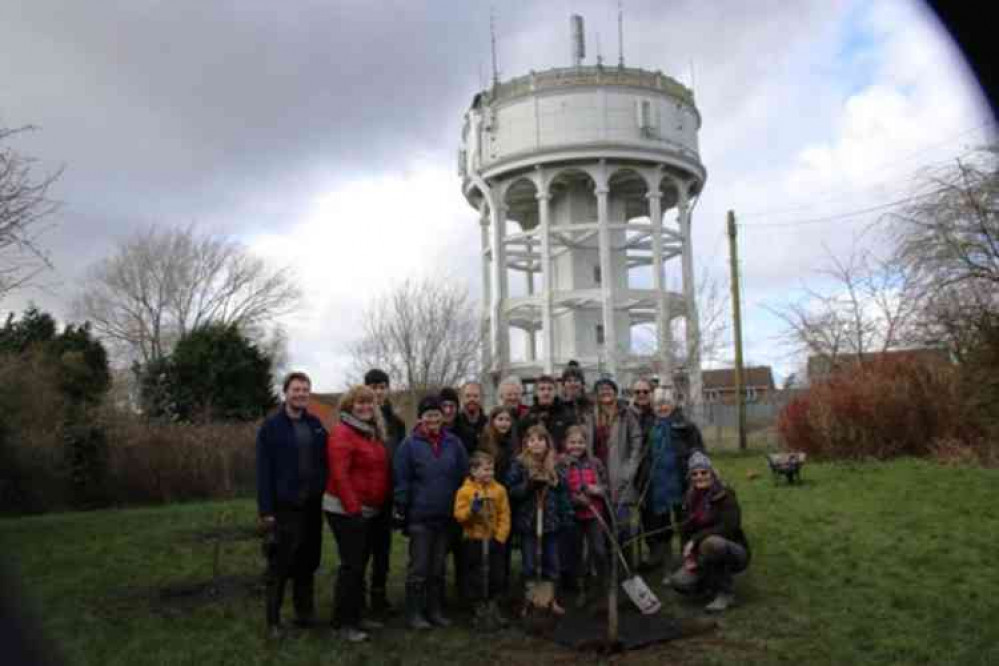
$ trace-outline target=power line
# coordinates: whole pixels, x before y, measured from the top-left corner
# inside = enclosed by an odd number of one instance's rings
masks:
[[[904,182],[912,179],[931,167],[941,166],[952,163],[955,157],[950,157],[946,159],[928,162],[917,167],[900,178],[893,184],[886,180],[851,190],[825,190],[823,194],[837,193],[833,196],[820,199],[814,199],[810,203],[792,207],[779,209],[767,209],[752,211],[739,215],[742,220],[768,216],[772,216],[795,212],[812,208],[818,204],[847,198],[859,193],[888,186],[893,189],[904,186]],[[907,154],[903,157],[886,162],[878,166],[873,170],[882,170],[889,166],[893,166],[907,161],[912,157],[951,143],[964,136],[984,129],[995,124],[995,120],[990,120],[982,124],[962,131],[943,141],[928,145]],[[962,155],[967,155],[969,150],[962,150]]]
[[[936,195],[946,191],[951,188],[943,187],[926,193],[915,195],[869,207],[829,216],[785,222],[769,223],[740,224],[741,227],[748,229],[766,228],[789,227],[826,223],[854,217],[905,204],[920,199]]]

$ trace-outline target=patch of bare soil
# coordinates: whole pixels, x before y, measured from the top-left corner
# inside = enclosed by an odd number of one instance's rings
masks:
[[[155,613],[164,617],[175,617],[208,605],[262,597],[264,593],[264,584],[260,575],[241,574],[220,576],[213,580],[179,582],[160,587],[132,587],[119,590],[106,596],[98,606],[100,614],[109,620],[130,617],[138,610]]]
[[[213,604],[262,596],[264,592],[264,583],[259,575],[240,574],[221,576],[213,580],[179,583],[160,588],[153,596],[151,600],[153,611],[166,616],[181,614],[202,606]]]

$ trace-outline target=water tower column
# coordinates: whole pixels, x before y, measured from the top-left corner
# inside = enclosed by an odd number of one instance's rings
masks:
[[[606,178],[602,178],[595,191],[597,197],[599,257],[601,274],[602,308],[604,336],[603,345],[606,362],[605,371],[613,377],[617,378],[617,338],[615,325],[616,321],[614,314],[614,278],[610,230],[609,226],[608,203],[609,190],[606,183]]]
[[[508,294],[505,239],[506,233],[506,206],[497,205],[491,210],[492,239],[491,288],[492,294],[491,332],[492,348],[492,369],[494,373],[501,374],[507,370],[509,358],[507,320],[504,310]]]
[[[696,291],[693,262],[691,218],[688,194],[686,184],[681,184],[678,189],[679,193],[678,209],[681,233],[683,239],[682,266],[684,298],[686,305],[686,334],[689,393],[688,401],[692,408],[694,418],[699,418],[703,399],[701,367],[700,366],[700,341],[699,316],[696,301]]]
[[[649,211],[652,230],[652,246],[653,286],[656,293],[656,306],[655,310],[656,324],[656,364],[661,383],[665,386],[672,385],[673,378],[672,357],[672,336],[670,326],[670,314],[665,282],[663,251],[663,231],[661,201],[661,193],[650,193],[646,195],[649,205]]]
[[[482,297],[482,366],[484,370],[491,368],[491,350],[492,346],[491,325],[492,318],[491,313],[492,304],[491,283],[490,236],[489,232],[490,216],[487,203],[484,198],[479,205],[479,218],[481,237],[482,277],[483,290]],[[491,382],[485,383],[491,386]]]
[[[549,203],[552,196],[546,191],[538,193],[536,197],[538,204],[540,243],[543,287],[541,309],[542,328],[544,337],[543,347],[544,353],[544,368],[545,374],[553,375],[554,369],[554,353],[555,337],[552,316],[552,307],[554,287],[552,274]]]

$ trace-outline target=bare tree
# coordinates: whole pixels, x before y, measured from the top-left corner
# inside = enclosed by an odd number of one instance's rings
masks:
[[[831,280],[834,286],[825,292],[804,286],[802,299],[766,308],[785,324],[784,341],[791,346],[823,361],[831,369],[843,356],[861,360],[867,355],[906,345],[912,340],[912,326],[920,310],[920,289],[914,274],[896,262],[878,259],[872,252],[855,250],[845,260],[828,253],[828,264],[818,271],[819,275]]]
[[[376,299],[364,314],[362,336],[351,345],[355,373],[360,375],[372,367],[381,367],[414,395],[444,386],[452,386],[477,374],[481,356],[482,335],[478,312],[465,287],[459,281],[439,278],[430,278],[419,281],[409,279]]]
[[[35,161],[21,154],[5,143],[15,135],[34,128],[27,126],[14,129],[0,127],[0,298],[21,287],[25,286],[42,271],[51,267],[48,257],[39,244],[38,238],[45,229],[41,222],[58,208],[58,204],[48,197],[49,187],[61,176],[61,169],[46,175],[39,175],[34,171]]]
[[[702,363],[720,360],[726,348],[726,341],[729,331],[730,300],[727,292],[711,274],[705,269],[696,284],[695,295],[697,301],[699,338],[697,342]],[[671,352],[674,368],[685,367],[687,363],[687,342],[684,336],[673,335],[672,340]],[[655,355],[658,347],[654,330],[650,330],[648,335],[636,336],[633,346],[638,354]],[[650,371],[657,374],[662,371],[661,364],[657,358],[651,362]]]
[[[120,242],[113,254],[91,267],[75,306],[78,315],[92,322],[95,330],[127,356],[145,363],[157,360],[169,353],[176,341],[193,329],[210,322],[238,324],[244,331],[263,330],[271,320],[295,309],[300,302],[301,293],[288,269],[271,267],[261,258],[253,255],[242,244],[225,237],[197,234],[193,228],[161,230],[153,227]]]
[[[989,331],[999,328],[999,144],[992,144],[961,159],[954,166],[927,178],[909,204],[889,216],[896,246],[895,261],[915,276],[923,295],[923,304],[916,332],[922,343],[947,345],[960,360]]]

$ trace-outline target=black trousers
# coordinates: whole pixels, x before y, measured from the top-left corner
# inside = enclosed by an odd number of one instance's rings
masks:
[[[591,566],[601,578],[607,574],[608,554],[608,545],[606,535],[595,518],[585,520],[577,520],[571,525],[560,531],[559,558],[563,583],[570,589],[576,588],[580,578],[587,578]],[[588,549],[589,559],[584,562],[584,546]]]
[[[336,541],[340,560],[334,589],[332,622],[335,627],[354,627],[362,620],[365,602],[364,595],[364,577],[371,550],[375,519],[332,513],[327,513],[326,516]]]
[[[321,498],[317,497],[309,500],[302,507],[279,507],[275,512],[275,527],[273,533],[265,537],[264,552],[267,562],[265,577],[266,587],[266,620],[269,625],[279,625],[286,584],[289,578],[293,580],[293,599],[297,615],[302,619],[310,618],[314,611],[314,575],[320,563],[322,543],[322,521]]]
[[[484,565],[485,561],[483,550],[484,540],[466,539],[461,543],[465,563],[467,568],[464,578],[466,586],[464,593],[466,599],[473,602],[494,599],[505,591],[506,585],[506,546],[498,541],[492,540],[488,542],[488,586],[483,578],[486,574]]]
[[[386,509],[373,519],[371,535],[371,588],[372,594],[384,594],[390,566],[390,558],[392,543],[392,528],[391,511]]]
[[[449,524],[448,529],[448,551],[452,556],[452,563],[454,571],[454,582],[456,592],[460,600],[465,594],[467,587],[466,579],[467,565],[465,558],[465,551],[463,545],[463,529],[456,521],[452,520]]]

